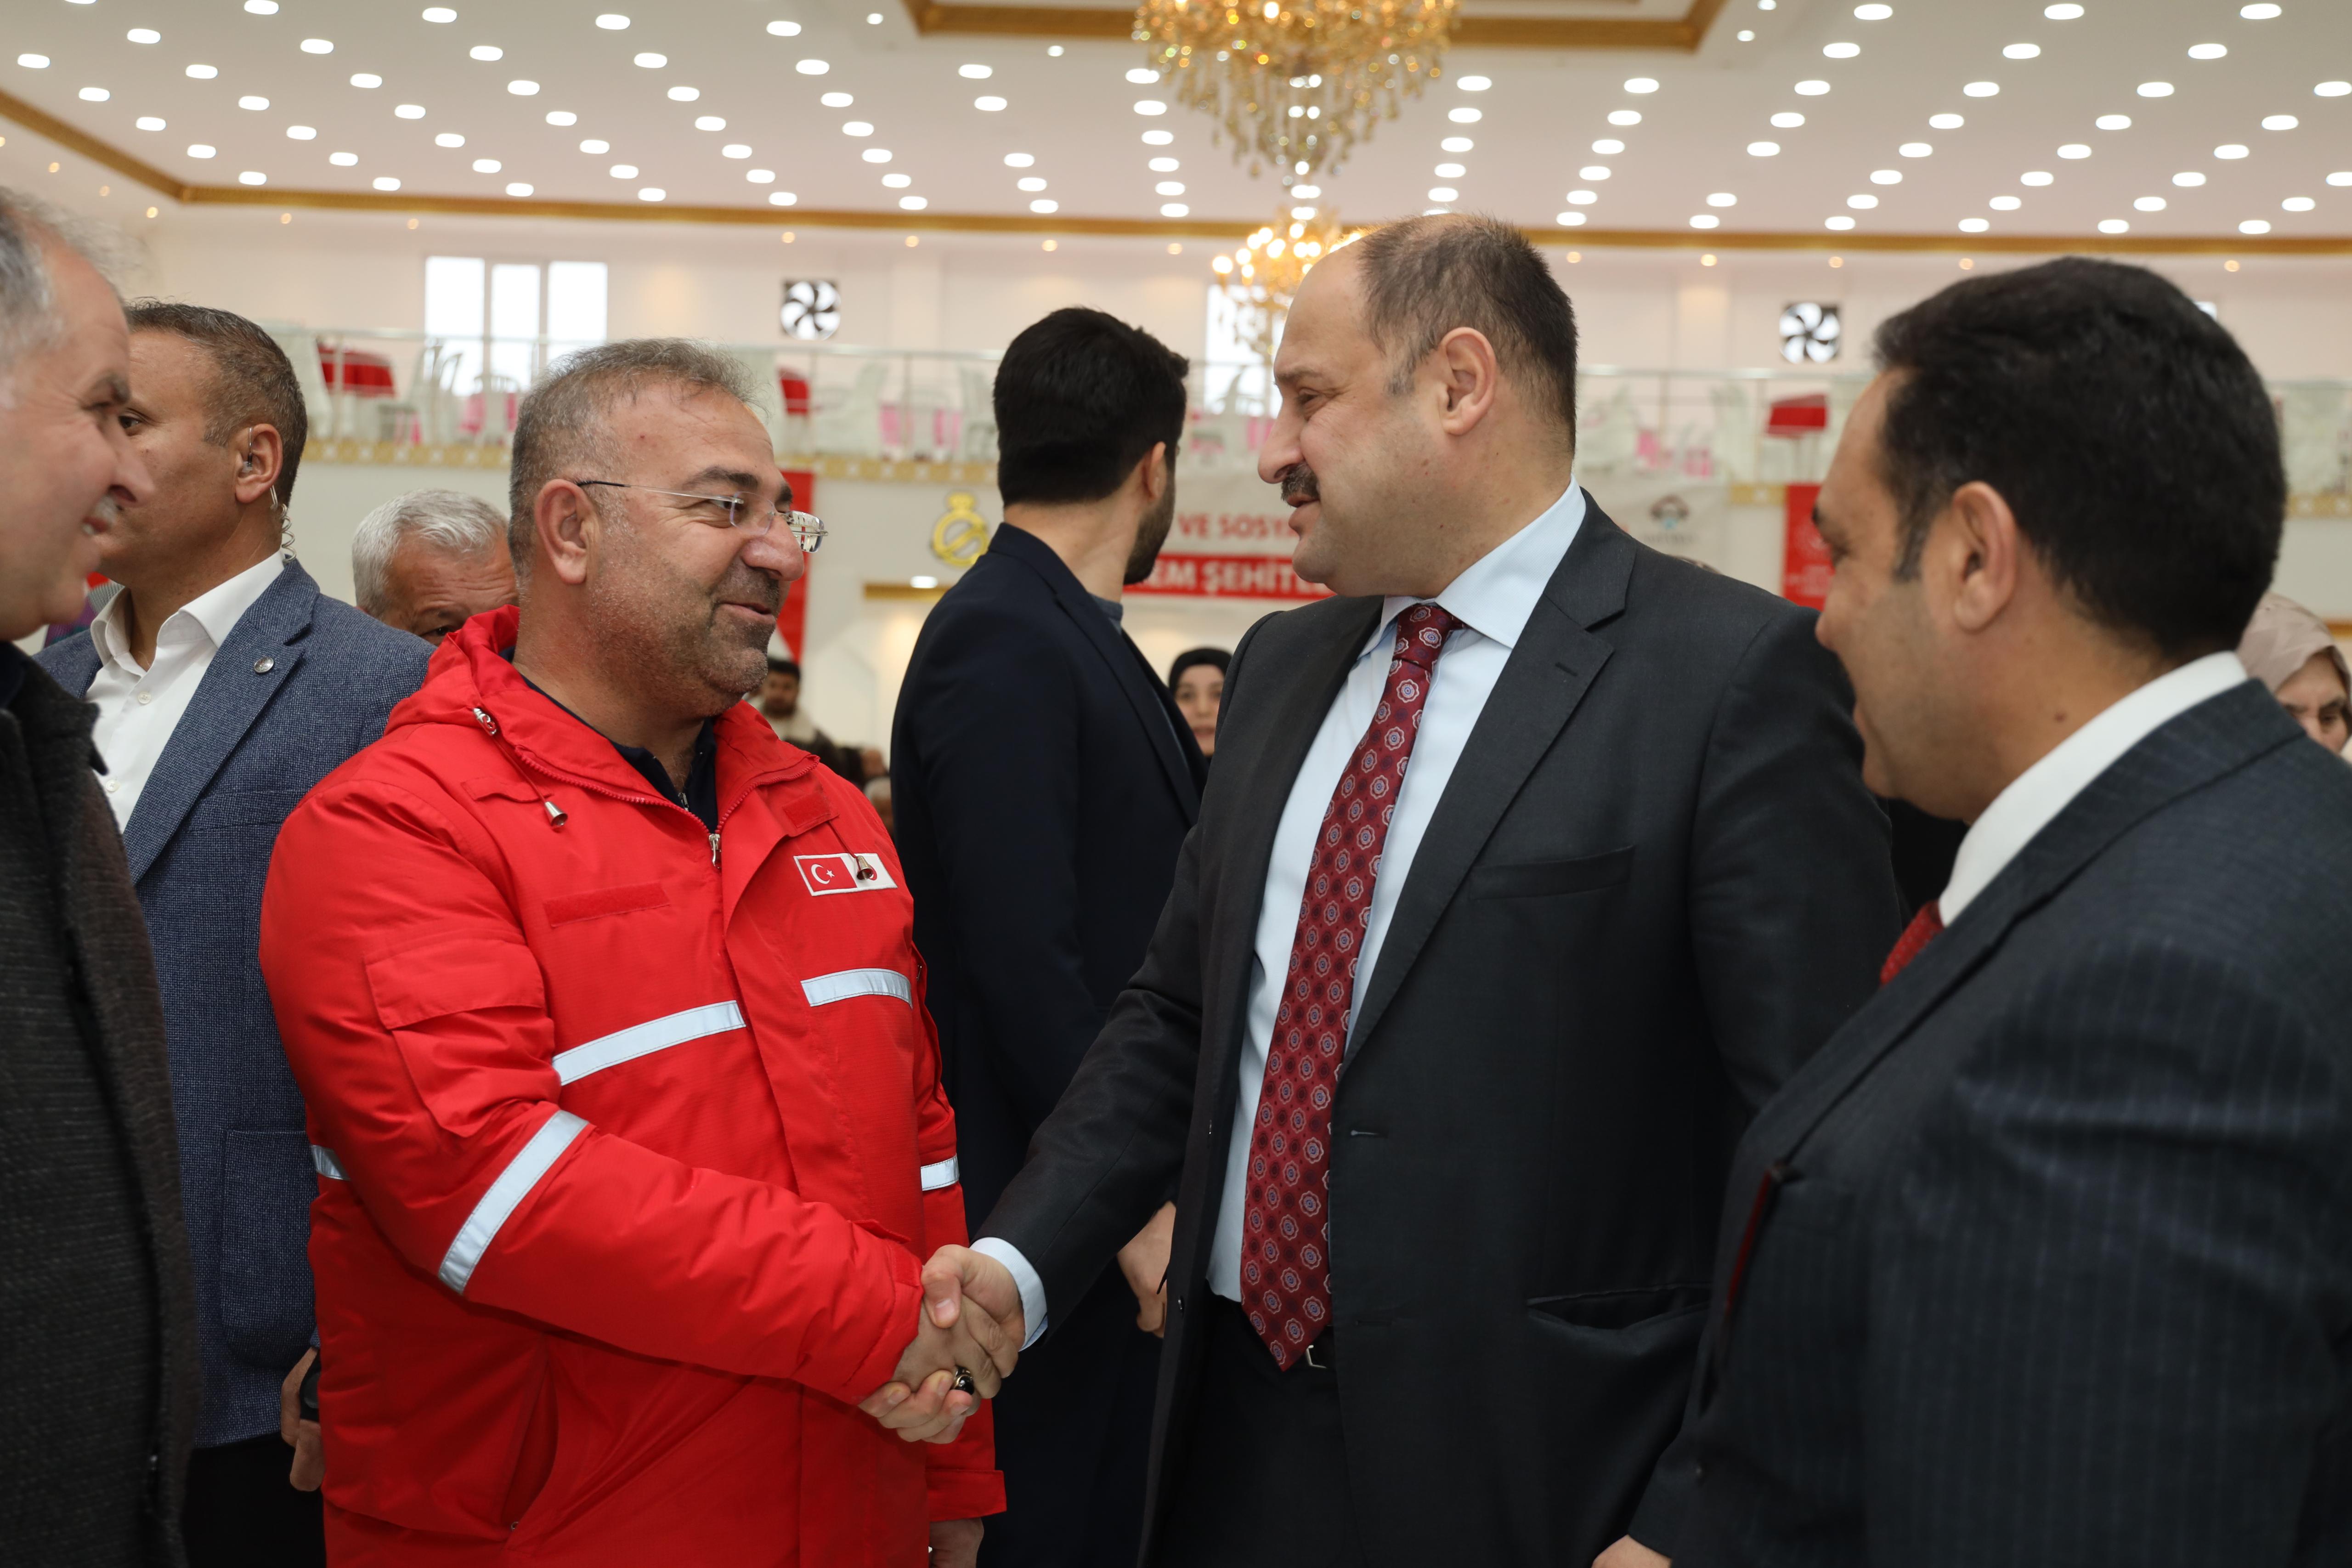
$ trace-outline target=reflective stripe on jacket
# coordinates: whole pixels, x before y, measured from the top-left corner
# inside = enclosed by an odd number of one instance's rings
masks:
[[[338,1564],[516,1560],[603,1565],[711,1563],[914,1568],[925,1561],[929,1521],[982,1516],[1003,1507],[983,1408],[954,1446],[905,1445],[853,1407],[888,1378],[918,1321],[919,1258],[964,1235],[953,1135],[895,851],[866,799],[739,705],[717,721],[719,833],[656,795],[604,739],[527,686],[500,655],[517,627],[510,609],[474,619],[438,650],[423,689],[395,711],[385,737],[320,784],[279,835],[263,908],[262,963],[318,1148],[310,1252],[318,1287],[331,1539]]]

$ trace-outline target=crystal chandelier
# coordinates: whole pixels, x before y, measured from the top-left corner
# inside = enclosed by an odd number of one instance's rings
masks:
[[[1140,0],[1132,34],[1184,104],[1206,111],[1234,142],[1236,162],[1246,150],[1254,175],[1268,163],[1280,171],[1286,186],[1334,170],[1382,118],[1394,118],[1402,102],[1438,77],[1457,8],[1453,0]]]
[[[1291,216],[1258,229],[1231,255],[1217,255],[1211,263],[1223,289],[1236,306],[1236,331],[1260,361],[1270,365],[1284,320],[1307,272],[1324,257],[1359,236],[1360,231],[1345,231],[1328,216],[1302,207],[1294,209]]]

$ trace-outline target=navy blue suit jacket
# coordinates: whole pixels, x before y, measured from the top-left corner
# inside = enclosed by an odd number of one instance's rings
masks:
[[[257,956],[262,887],[281,823],[315,783],[383,733],[391,708],[420,686],[431,647],[322,595],[307,571],[293,561],[235,625],[161,754],[123,834],[130,868],[148,924],[162,990],[182,1172],[183,1202],[194,1262],[203,1384],[196,1445],[210,1447],[278,1430],[278,1384],[311,1342],[314,1311],[306,1244],[315,1182],[300,1096],[286,1061]],[[85,693],[100,665],[87,630],[44,649],[38,661],[69,693]]]

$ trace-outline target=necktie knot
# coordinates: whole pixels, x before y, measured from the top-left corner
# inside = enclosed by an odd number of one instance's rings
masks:
[[[1426,672],[1433,668],[1451,633],[1465,624],[1436,604],[1424,602],[1409,607],[1397,619],[1392,658],[1414,665]]]

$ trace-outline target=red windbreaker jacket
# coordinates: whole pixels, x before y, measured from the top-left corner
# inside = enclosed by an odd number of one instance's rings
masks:
[[[337,1564],[523,1563],[919,1568],[930,1522],[1002,1510],[984,1406],[953,1446],[907,1445],[853,1407],[888,1379],[918,1321],[919,1258],[965,1236],[952,1127],[896,852],[865,798],[740,705],[716,721],[719,832],[658,795],[607,741],[528,686],[506,660],[517,612],[478,616],[447,639],[382,739],[326,778],[295,811],[278,840],[263,905],[261,963],[309,1117],[320,1179],[312,1211],[330,1545]]]

